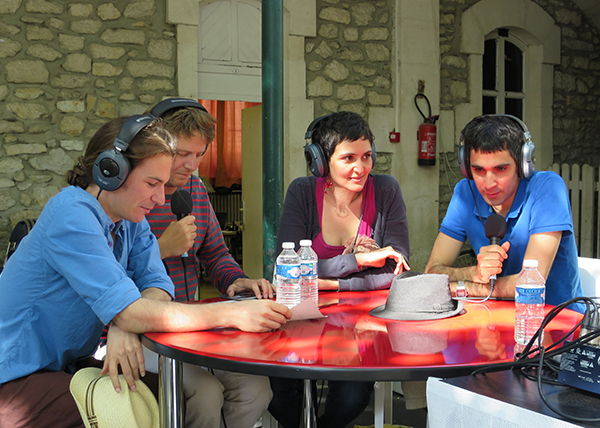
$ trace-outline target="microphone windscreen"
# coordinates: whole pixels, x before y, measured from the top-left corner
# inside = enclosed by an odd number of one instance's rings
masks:
[[[503,239],[505,235],[507,227],[506,222],[504,217],[498,214],[491,214],[487,219],[485,223],[485,234],[488,239],[495,238]]]
[[[181,216],[189,215],[193,210],[193,202],[191,196],[189,192],[183,189],[178,189],[171,195],[171,209],[172,213]]]

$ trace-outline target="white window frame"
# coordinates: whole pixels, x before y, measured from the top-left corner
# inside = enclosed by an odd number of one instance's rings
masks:
[[[482,84],[482,97],[486,96],[495,98],[495,107],[496,113],[506,113],[505,103],[506,99],[521,99],[523,104],[522,109],[524,113],[526,109],[526,89],[524,84],[526,71],[525,66],[528,61],[528,48],[525,43],[515,36],[509,30],[508,37],[500,36],[498,30],[496,30],[486,36],[485,41],[491,40],[495,40],[496,44],[496,70],[495,74],[496,84],[496,90],[484,90]],[[505,86],[505,78],[506,74],[504,58],[505,48],[505,41],[510,42],[521,50],[523,58],[523,66],[521,71],[523,84],[523,91],[520,92],[506,91]]]

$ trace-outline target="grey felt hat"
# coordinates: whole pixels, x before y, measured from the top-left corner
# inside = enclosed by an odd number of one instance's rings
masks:
[[[410,271],[399,274],[393,279],[389,294],[385,304],[371,310],[370,314],[376,317],[395,320],[433,320],[451,317],[460,313],[463,309],[463,302],[452,300],[449,284],[449,279],[447,275],[414,273]]]

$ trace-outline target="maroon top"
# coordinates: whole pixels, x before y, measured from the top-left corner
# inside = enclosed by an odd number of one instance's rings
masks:
[[[315,196],[317,203],[319,225],[321,229],[318,234],[314,237],[312,247],[319,257],[319,259],[330,259],[343,253],[345,246],[335,246],[329,245],[324,241],[322,233],[323,228],[322,223],[323,203],[326,178],[318,178],[316,187]],[[362,216],[359,226],[359,235],[372,237],[372,228],[371,226],[374,222],[376,213],[375,202],[375,195],[373,183],[373,177],[369,176],[365,185],[367,190],[363,204]]]

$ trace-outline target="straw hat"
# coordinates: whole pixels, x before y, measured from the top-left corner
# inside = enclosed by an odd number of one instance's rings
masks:
[[[140,380],[136,381],[136,391],[130,390],[123,375],[118,376],[121,386],[121,393],[116,392],[108,375],[100,376],[100,368],[89,367],[77,371],[70,382],[70,390],[81,414],[86,428],[159,428],[159,413],[157,400],[147,386]]]
[[[433,320],[451,317],[460,313],[463,309],[463,302],[452,300],[449,285],[449,279],[448,275],[430,274],[424,274],[408,271],[394,277],[387,300],[386,304],[371,310],[370,314],[376,317],[395,320]]]

